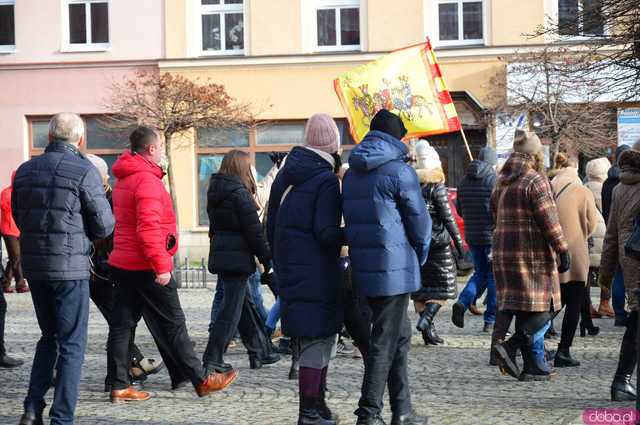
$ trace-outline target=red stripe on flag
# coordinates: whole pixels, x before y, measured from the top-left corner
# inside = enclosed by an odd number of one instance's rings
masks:
[[[438,99],[440,103],[444,105],[453,103],[452,102],[452,99],[449,92],[448,91],[438,92]]]
[[[448,126],[450,131],[457,131],[461,129],[461,122],[458,116],[448,119]]]

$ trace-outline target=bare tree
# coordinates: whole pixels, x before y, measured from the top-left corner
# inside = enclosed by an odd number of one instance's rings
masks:
[[[174,148],[185,142],[182,136],[188,130],[200,128],[235,129],[253,125],[255,121],[249,105],[235,100],[226,91],[224,86],[207,81],[191,80],[177,74],[140,70],[133,77],[120,82],[115,82],[111,88],[111,95],[107,102],[106,109],[113,112],[105,117],[104,124],[110,128],[123,130],[131,127],[132,123],[154,127],[164,136],[166,157],[168,161],[167,172],[170,192],[174,208],[177,212],[177,199],[175,185],[175,172],[172,167],[172,160]]]
[[[589,156],[603,154],[606,149],[615,143],[615,128],[616,110],[609,103],[599,101],[604,94],[598,84],[582,81],[576,77],[568,65],[571,61],[572,55],[566,49],[549,46],[541,50],[522,54],[515,54],[491,80],[491,91],[494,95],[490,100],[490,109],[493,113],[519,111],[527,113],[530,125],[540,136],[551,140],[550,156],[552,161],[559,150],[585,154]]]

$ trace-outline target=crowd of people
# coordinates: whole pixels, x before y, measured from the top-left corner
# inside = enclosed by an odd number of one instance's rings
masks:
[[[211,176],[207,197],[210,246],[208,269],[218,277],[206,349],[200,360],[189,337],[172,270],[179,240],[172,200],[162,181],[164,143],[157,130],[139,125],[130,135],[130,147],[111,167],[117,184],[111,189],[107,164],[97,156],[82,154],[85,133],[83,119],[72,113],[60,113],[51,120],[46,152],[21,165],[13,177],[11,190],[0,199],[4,224],[5,210],[16,223],[0,227],[10,254],[5,279],[15,278],[19,293],[26,277],[42,335],[37,345],[21,425],[43,425],[44,397],[50,387],[56,388],[49,416],[53,425],[73,424],[87,337],[89,299],[93,300],[109,326],[105,390],[113,403],[143,401],[152,397],[140,384],[149,376],[166,367],[174,389],[191,383],[199,397],[227,388],[237,377],[237,369],[223,358],[238,333],[254,370],[280,361],[282,352],[292,356],[289,378],[299,380],[299,425],[335,425],[340,420],[326,403],[330,364],[341,334],[349,334],[365,365],[361,397],[356,411],[357,425],[382,425],[383,397],[387,387],[393,425],[423,425],[428,421],[412,407],[408,366],[412,329],[409,314],[410,299],[418,316],[416,327],[427,346],[445,343],[436,330],[436,316],[447,300],[453,300],[451,322],[463,329],[465,314],[486,291],[483,333],[492,334],[489,362],[504,374],[523,381],[552,379],[558,368],[580,366],[570,351],[578,326],[581,336],[599,334],[592,317],[615,317],[616,325],[626,326],[611,392],[612,401],[636,400],[636,390],[630,381],[636,360],[637,298],[635,294],[640,255],[628,241],[634,237],[640,205],[640,145],[618,148],[613,168],[605,157],[593,160],[586,166],[587,182],[583,184],[575,159],[559,153],[553,170],[545,170],[543,144],[534,133],[516,130],[512,153],[499,170],[495,150],[486,146],[470,164],[459,187],[455,208],[465,221],[464,239],[455,221],[439,153],[424,139],[411,148],[401,140],[408,134],[401,118],[383,109],[371,120],[370,131],[351,153],[347,165],[341,162],[340,133],[332,117],[319,112],[307,120],[303,143],[285,155],[273,154],[274,167],[259,183],[249,154],[235,149],[225,155],[219,170]],[[135,343],[135,329],[143,318],[162,359],[146,358]],[[458,295],[456,260],[465,256],[467,243],[475,270],[462,292]],[[3,346],[5,299],[0,302],[0,367],[18,367],[22,362],[8,356]],[[558,350],[545,350],[544,338],[553,328],[553,318],[564,309]],[[277,301],[269,313],[262,306],[261,285],[268,287]],[[270,341],[279,320],[288,345],[277,349]],[[591,306],[590,285],[602,287],[599,308]],[[515,317],[515,331],[508,333]]]

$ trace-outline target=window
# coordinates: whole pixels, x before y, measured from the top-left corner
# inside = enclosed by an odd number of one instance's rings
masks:
[[[105,50],[109,48],[109,26],[108,1],[100,0],[66,0],[66,10],[63,11],[64,46],[63,51],[82,51]]]
[[[437,5],[437,12],[438,44],[442,46],[453,45],[484,44],[484,6],[483,1],[473,0],[438,0]]]
[[[203,55],[218,54],[242,54],[244,51],[244,9],[243,0],[198,0],[200,4],[199,20],[201,29],[201,47]]]
[[[15,50],[15,15],[14,17],[15,0],[0,0],[0,52],[11,52]]]
[[[360,50],[360,0],[318,0],[315,10],[315,14],[316,32],[315,36],[316,42],[316,50],[321,51],[354,50]]]
[[[605,22],[602,13],[602,6],[600,0],[558,0],[558,27],[560,35],[567,36],[600,36],[604,35],[605,29]]]
[[[202,226],[208,226],[208,216],[206,210],[206,196],[211,174],[217,172],[226,153],[233,149],[241,150],[249,153],[253,159],[259,181],[274,167],[269,157],[270,152],[289,152],[292,148],[303,144],[305,120],[287,120],[270,122],[248,129],[220,129],[202,128],[196,130],[196,153],[198,206],[197,204],[198,224]],[[350,151],[355,144],[348,131],[349,127],[346,119],[335,119],[340,131],[343,154],[343,159],[348,157]]]
[[[128,137],[133,127],[115,129],[109,126],[107,121],[104,120],[104,116],[96,115],[83,116],[85,124],[86,152],[95,154],[99,156],[107,162],[110,170],[117,157],[128,147]],[[34,117],[28,119],[29,125],[29,152],[31,157],[39,155],[43,153],[49,143],[48,136],[48,129],[50,117]],[[115,179],[110,171],[110,182],[113,186]]]

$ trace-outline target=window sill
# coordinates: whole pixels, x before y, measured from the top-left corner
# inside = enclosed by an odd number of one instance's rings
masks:
[[[475,40],[473,41],[467,41],[461,42],[457,41],[449,42],[436,42],[433,44],[434,48],[439,49],[446,49],[465,48],[482,47],[486,47],[485,40]]]
[[[327,53],[336,52],[345,53],[349,52],[353,53],[362,51],[361,45],[351,45],[347,46],[314,46],[314,53]]]
[[[17,51],[15,45],[8,45],[6,46],[0,46],[0,55],[8,55],[17,53]]]
[[[212,50],[203,50],[198,53],[198,57],[213,57],[242,56],[246,55],[244,50],[218,50],[220,51]]]
[[[63,46],[60,50],[61,53],[91,53],[96,52],[94,53],[107,52],[112,50],[110,44],[97,44],[91,45],[90,43],[86,45],[67,45]]]

